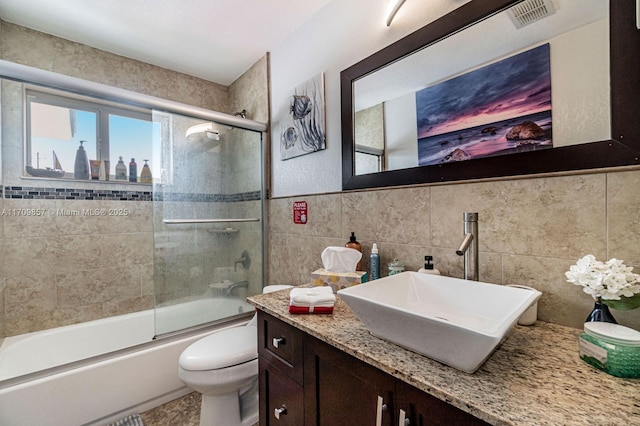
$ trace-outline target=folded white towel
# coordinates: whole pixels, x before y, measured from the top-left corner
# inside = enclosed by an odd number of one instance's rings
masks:
[[[309,307],[313,306],[322,307],[330,307],[334,305],[336,298],[331,287],[326,286],[322,287],[318,286],[319,287],[305,288],[295,288],[290,291],[290,306]]]
[[[313,306],[320,307],[333,307],[335,303],[333,302],[314,303],[302,302],[296,302],[290,301],[289,305],[291,306],[304,307],[309,307]]]

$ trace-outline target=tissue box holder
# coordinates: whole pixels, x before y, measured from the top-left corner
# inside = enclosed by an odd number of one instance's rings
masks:
[[[363,283],[367,282],[368,278],[368,275],[366,271],[359,271],[342,273],[338,273],[327,271],[324,269],[319,269],[311,273],[312,279],[312,284],[315,286],[330,286],[335,294],[339,290]]]

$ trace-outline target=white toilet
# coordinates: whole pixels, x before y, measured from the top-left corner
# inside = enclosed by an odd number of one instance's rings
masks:
[[[223,330],[212,334],[193,343],[183,351],[179,359],[178,374],[180,379],[191,388],[203,394],[200,421],[200,426],[250,426],[258,422],[258,370],[257,337],[257,319],[255,315],[247,325]],[[264,287],[263,293],[281,290],[292,286],[274,285]]]

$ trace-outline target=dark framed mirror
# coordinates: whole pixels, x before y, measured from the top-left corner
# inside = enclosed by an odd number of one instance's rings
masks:
[[[394,169],[393,164],[399,162],[390,155],[391,150],[380,134],[393,125],[387,104],[398,97],[396,92],[379,97],[372,96],[363,103],[368,86],[388,90],[403,85],[408,75],[435,73],[428,82],[420,82],[424,87],[447,81],[512,55],[500,49],[498,41],[485,41],[492,52],[457,70],[448,69],[454,63],[466,60],[472,55],[487,29],[500,27],[492,19],[506,19],[502,16],[525,2],[500,0],[473,0],[457,9],[341,72],[341,102],[343,190],[504,177],[638,165],[640,161],[640,34],[636,20],[636,0],[593,0],[594,7],[607,16],[581,17],[581,11],[568,13],[574,26],[578,28],[595,23],[605,33],[593,35],[596,44],[605,43],[606,53],[597,58],[588,44],[586,52],[578,57],[591,59],[591,65],[572,64],[573,70],[563,78],[567,81],[579,80],[595,68],[603,68],[607,75],[591,83],[572,93],[554,81],[550,90],[564,94],[552,103],[553,129],[553,146],[522,152],[511,148],[510,154],[472,157],[463,161],[444,161],[422,166],[417,146],[419,138],[412,136],[413,159]],[[566,57],[555,38],[550,42],[523,40],[513,55],[547,43],[551,45],[551,63],[556,64]],[[592,127],[594,115],[588,109],[604,100],[603,112],[599,118],[603,125]],[[542,22],[546,25],[567,13],[565,0],[552,0],[558,7],[557,14]],[[457,140],[441,140],[442,152],[464,141],[461,134]],[[417,61],[415,53],[426,55],[435,50],[445,50],[445,57],[432,56]],[[356,127],[357,113],[371,107],[372,113]],[[409,119],[403,116],[403,129],[417,126],[414,113]],[[408,71],[398,71],[404,62],[416,62],[419,68]],[[538,22],[521,29],[517,37],[525,37]],[[410,102],[418,90],[403,88]],[[593,98],[582,98],[582,94],[604,90]],[[502,32],[497,37],[510,40],[516,37]],[[381,146],[361,142],[383,139]],[[582,35],[572,35],[573,39],[590,41]],[[574,107],[564,101],[575,99],[578,103]],[[562,121],[568,113],[576,115],[570,120]],[[407,110],[417,109],[415,99]],[[564,48],[571,52],[579,51],[570,46]],[[558,75],[551,66],[551,74],[555,79]],[[469,40],[461,41],[461,37],[468,34]]]

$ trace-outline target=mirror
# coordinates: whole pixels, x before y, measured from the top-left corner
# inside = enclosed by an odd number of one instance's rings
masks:
[[[598,0],[552,0],[550,15],[516,28],[521,23],[509,16],[529,6],[527,1],[484,1],[474,0],[347,69],[341,72],[343,161],[343,189],[351,189],[520,175],[638,164],[640,126],[632,116],[634,97],[640,93],[640,83],[629,76],[640,73],[640,61],[630,53],[640,49],[640,33],[635,24],[635,2],[631,0],[614,1]],[[531,97],[537,87],[547,87],[544,120],[534,114],[541,111],[514,107],[510,117],[487,114],[511,102],[505,98],[490,98],[500,90],[511,93],[530,86],[529,92],[520,93],[513,99]],[[513,137],[513,128],[530,120],[540,125],[537,136]],[[548,84],[535,83],[545,73],[533,70],[531,56],[538,50],[546,62]],[[522,69],[521,75],[532,80],[507,79],[505,70]]]

